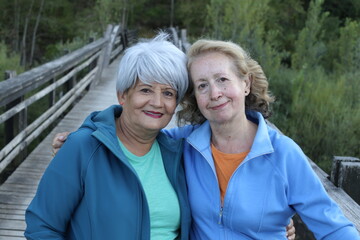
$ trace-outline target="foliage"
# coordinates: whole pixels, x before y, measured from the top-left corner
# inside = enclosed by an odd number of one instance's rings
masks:
[[[314,69],[304,68],[297,76],[292,86],[292,100],[290,122],[287,126],[286,132],[302,146],[308,155],[317,162],[328,161],[327,169],[329,172],[330,160],[335,155],[343,155],[358,156],[360,153],[358,145],[360,138],[358,127],[360,123],[359,112],[360,114],[360,104],[352,104],[352,99],[347,96],[352,87],[346,84],[349,76],[345,76],[340,79],[333,79],[321,69]]]
[[[5,71],[9,70],[16,71],[17,74],[19,74],[23,72],[25,70],[19,64],[20,60],[20,56],[15,54],[9,54],[8,51],[7,46],[2,42],[0,42],[0,73],[4,73],[3,74],[0,79],[0,81],[4,80],[4,75]]]
[[[338,71],[346,70],[346,72],[358,72],[360,68],[360,22],[354,21],[347,19],[344,27],[340,28],[340,37],[338,41],[334,41],[333,45],[335,45],[333,51],[338,51],[338,60],[334,64],[335,70]]]
[[[82,37],[75,37],[72,41],[68,40],[65,42],[58,42],[54,44],[50,45],[48,45],[46,49],[46,53],[44,57],[46,61],[50,61],[58,58],[68,53],[76,50],[84,46],[95,39],[99,38],[98,34],[96,33],[90,33],[89,35],[87,34]]]
[[[292,64],[293,68],[299,70],[305,65],[312,66],[318,66],[321,59],[324,55],[326,51],[326,47],[323,41],[323,25],[326,20],[328,13],[322,13],[322,5],[324,0],[315,0],[310,3],[305,26],[300,32],[297,40],[295,44],[295,50],[292,56]]]
[[[204,11],[205,6],[209,5],[210,0],[197,1],[189,0],[183,0],[178,2],[175,6],[175,22],[176,26],[187,29],[189,35],[195,36],[200,36],[204,34],[206,30],[205,23],[206,15],[207,17],[206,11]]]

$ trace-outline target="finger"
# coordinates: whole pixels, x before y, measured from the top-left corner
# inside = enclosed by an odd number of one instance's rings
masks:
[[[292,218],[291,217],[289,225],[292,227],[294,226],[294,223]]]
[[[295,233],[295,227],[291,227],[291,228],[287,230],[287,237],[289,240],[294,239],[295,239],[296,234]]]
[[[296,236],[295,234],[292,235],[287,238],[290,240],[295,240]]]
[[[63,132],[61,133],[57,133],[53,139],[52,144],[53,148],[57,148],[61,147],[66,140],[68,135],[69,135],[69,132]]]

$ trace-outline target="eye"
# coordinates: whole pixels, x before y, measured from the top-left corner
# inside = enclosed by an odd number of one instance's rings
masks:
[[[199,84],[197,88],[200,90],[204,89],[207,85],[206,83],[202,83],[200,84]]]
[[[221,77],[217,80],[220,82],[224,82],[228,80],[228,79],[224,77]]]
[[[163,94],[167,97],[176,97],[176,91],[164,91]]]
[[[149,88],[141,88],[140,91],[144,93],[150,93],[151,91],[151,89]]]

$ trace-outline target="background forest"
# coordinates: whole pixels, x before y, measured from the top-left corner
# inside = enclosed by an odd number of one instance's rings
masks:
[[[59,57],[65,53],[87,44],[91,38],[101,37],[108,23],[120,23],[129,28],[139,30],[139,37],[150,37],[159,29],[171,25],[187,29],[190,41],[200,37],[208,37],[234,41],[244,47],[263,67],[270,83],[270,88],[277,100],[273,107],[273,115],[270,119],[280,130],[295,140],[310,158],[328,172],[334,155],[342,155],[360,157],[360,83],[360,1],[355,0],[212,0],[34,0],[0,0],[0,66],[1,74],[6,70],[16,70],[18,74],[29,69]]]

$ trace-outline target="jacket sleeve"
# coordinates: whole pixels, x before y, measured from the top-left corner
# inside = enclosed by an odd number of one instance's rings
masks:
[[[182,127],[177,127],[169,129],[163,129],[162,131],[167,135],[172,138],[176,139],[185,138],[189,136],[196,127],[197,126],[191,125],[186,125]]]
[[[27,226],[25,233],[26,239],[66,239],[66,231],[72,215],[82,198],[83,194],[82,169],[84,169],[84,152],[79,144],[84,140],[75,134],[71,134],[64,145],[49,165],[40,181],[37,192],[25,213],[25,218]]]
[[[296,211],[307,226],[314,234],[317,239],[331,240],[344,239],[360,240],[358,232],[354,226],[343,214],[336,202],[331,199],[324,188],[321,181],[313,170],[306,156],[302,151],[299,146],[292,141],[289,142],[288,142],[286,147],[291,150],[286,151],[287,157],[286,165],[287,171],[286,171],[288,182],[288,202]]]

